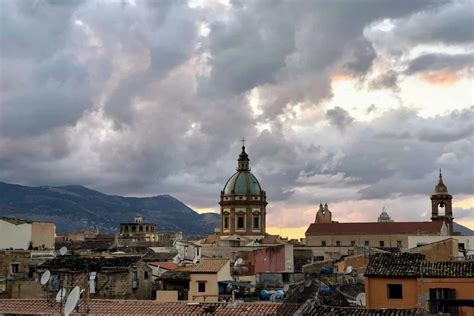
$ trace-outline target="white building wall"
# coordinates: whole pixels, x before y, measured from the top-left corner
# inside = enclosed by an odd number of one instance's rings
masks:
[[[7,249],[11,248],[16,249],[22,249],[26,250],[29,246],[31,241],[32,228],[31,224],[27,223],[16,225],[4,220],[0,219],[0,249]]]

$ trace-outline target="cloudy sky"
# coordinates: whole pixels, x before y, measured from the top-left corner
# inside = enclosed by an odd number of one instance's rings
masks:
[[[429,220],[431,194],[441,168],[450,192],[454,195],[455,216],[458,222],[474,228],[474,28],[474,1],[325,1],[309,0],[211,1],[201,0],[179,1],[0,1],[0,181],[32,185],[80,184],[111,194],[145,196],[169,193],[200,212],[218,210],[219,193],[228,177],[234,172],[241,138],[245,137],[253,171],[266,191],[269,201],[267,219],[270,231],[300,237],[313,218],[319,201],[328,202],[336,221],[374,221],[384,206],[395,220]]]

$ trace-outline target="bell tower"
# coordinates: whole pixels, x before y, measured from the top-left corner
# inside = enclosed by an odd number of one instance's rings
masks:
[[[452,196],[448,192],[447,186],[444,184],[441,171],[440,169],[439,178],[439,183],[435,186],[433,194],[431,195],[432,215],[431,217],[432,221],[444,221],[448,229],[448,234],[451,235],[453,234],[453,224],[452,201]],[[444,213],[440,215],[440,211],[444,211]]]
[[[332,214],[330,210],[328,209],[328,205],[329,204],[325,203],[324,208],[322,203],[320,203],[319,209],[317,213],[316,212],[315,223],[332,223]]]

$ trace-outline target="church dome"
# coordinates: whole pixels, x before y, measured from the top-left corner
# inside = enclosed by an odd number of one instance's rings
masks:
[[[223,191],[225,195],[245,195],[247,194],[260,195],[262,190],[260,185],[257,179],[253,174],[248,171],[238,171],[230,177],[225,186]]]
[[[238,162],[237,172],[232,175],[227,181],[223,190],[223,195],[258,195],[262,194],[262,190],[260,185],[256,177],[250,172],[249,159],[244,147],[243,145],[241,154],[239,155]]]

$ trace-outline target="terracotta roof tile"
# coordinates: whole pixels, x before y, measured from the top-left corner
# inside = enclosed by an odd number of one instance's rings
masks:
[[[232,315],[230,316],[253,315],[292,315],[298,307],[298,304],[266,303],[241,303],[234,306],[228,303],[190,304],[179,302],[171,302],[167,303],[143,300],[90,300],[89,305],[90,313],[96,315],[159,315],[205,315],[206,311],[215,310],[212,315],[219,316]],[[31,314],[57,314],[60,308],[59,304],[55,304],[52,308],[46,300],[26,299],[0,299],[0,313]],[[79,312],[83,313],[85,310],[85,305],[83,302],[79,307]]]
[[[152,262],[148,264],[150,265],[161,268],[162,269],[171,270],[175,270],[179,267],[178,266],[176,263],[172,262]]]
[[[442,226],[442,222],[371,222],[367,223],[312,223],[308,228],[305,234],[310,236],[325,235],[376,235],[399,234],[411,234],[415,235],[424,234],[439,234]]]
[[[425,256],[421,254],[407,253],[379,253],[370,257],[365,274],[367,276],[382,276],[405,277],[416,277],[445,278],[474,278],[474,261],[461,261],[433,262],[425,261]]]
[[[205,259],[201,259],[201,260],[198,264],[183,268],[183,270],[189,271],[191,273],[216,273],[222,269],[226,264],[230,266],[230,260],[228,259],[207,258]]]
[[[360,316],[384,316],[395,315],[399,316],[420,315],[421,311],[420,309],[370,309],[350,307],[324,306],[313,305],[315,306],[311,306],[304,311],[304,315],[308,315],[335,316],[343,315]]]

